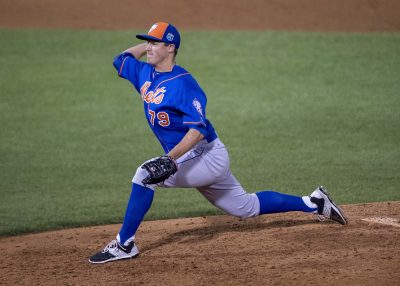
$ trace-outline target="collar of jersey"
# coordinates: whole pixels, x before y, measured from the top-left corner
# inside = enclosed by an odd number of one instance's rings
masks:
[[[174,65],[171,71],[163,72],[159,72],[154,69],[156,68],[153,68],[153,73],[152,71],[153,78],[159,77],[165,75],[170,75],[176,73],[177,73],[177,65]]]

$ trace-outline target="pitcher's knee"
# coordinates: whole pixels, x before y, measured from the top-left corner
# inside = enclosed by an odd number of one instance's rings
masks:
[[[234,216],[237,217],[245,219],[246,218],[254,217],[258,215],[258,213],[252,210],[235,210],[229,213],[229,214]]]
[[[147,177],[148,173],[142,166],[139,166],[137,169],[135,174],[132,180],[132,184],[133,183],[155,190],[154,189],[156,185],[145,185],[142,183],[143,179]]]
[[[231,215],[242,218],[248,218],[253,217],[259,215],[260,211],[260,206],[259,201],[256,195],[254,194],[250,194],[246,193],[244,198],[240,200],[236,200],[229,202],[224,202],[224,206],[220,206],[224,211]]]

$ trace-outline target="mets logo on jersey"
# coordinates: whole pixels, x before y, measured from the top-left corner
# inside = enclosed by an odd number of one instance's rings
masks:
[[[203,116],[201,103],[199,101],[196,97],[193,101],[193,105],[196,109],[198,113],[202,116]]]
[[[160,104],[162,101],[164,97],[164,95],[166,91],[165,87],[158,88],[154,91],[151,91],[147,92],[148,89],[151,84],[151,82],[146,81],[143,85],[140,90],[141,92],[141,96],[144,101],[148,103]]]

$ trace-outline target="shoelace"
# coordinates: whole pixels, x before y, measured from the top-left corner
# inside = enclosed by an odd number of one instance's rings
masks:
[[[326,203],[325,203],[323,211],[323,213],[321,214],[316,213],[314,214],[319,221],[322,222],[323,222],[330,218],[330,210],[327,206],[326,208]]]
[[[112,241],[106,246],[102,252],[104,253],[108,251],[109,249],[116,248],[117,246],[117,242],[118,241],[114,240]]]
[[[317,219],[321,222],[323,222],[327,220],[327,218],[322,214],[314,214]]]

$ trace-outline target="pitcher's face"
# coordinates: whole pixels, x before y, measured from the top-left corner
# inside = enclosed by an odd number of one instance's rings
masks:
[[[171,47],[168,45],[166,45],[162,42],[148,41],[147,44],[146,48],[147,62],[153,66],[156,67],[161,65],[169,58],[170,52]]]

